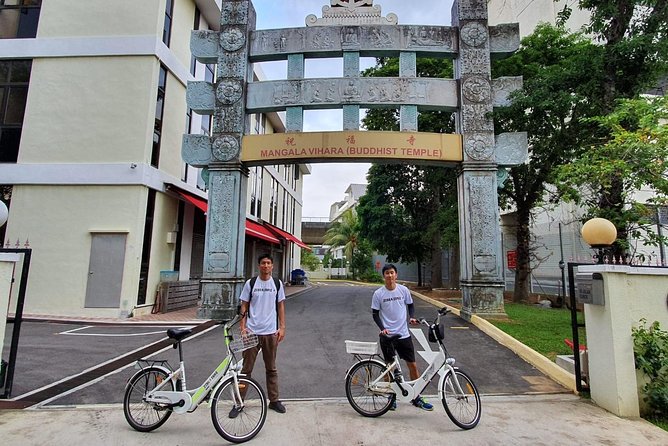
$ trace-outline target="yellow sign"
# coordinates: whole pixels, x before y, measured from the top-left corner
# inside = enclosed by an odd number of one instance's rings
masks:
[[[249,164],[284,164],[294,162],[306,163],[311,162],[372,162],[380,160],[415,163],[452,163],[462,161],[462,149],[461,134],[447,134],[411,132],[347,131],[333,132],[281,133],[262,135],[245,135],[242,139],[241,160]]]

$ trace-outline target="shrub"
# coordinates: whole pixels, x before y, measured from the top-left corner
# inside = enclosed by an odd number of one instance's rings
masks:
[[[634,342],[635,364],[636,369],[642,370],[651,381],[643,386],[644,400],[648,403],[652,416],[665,419],[668,415],[668,332],[661,330],[658,321],[653,322],[650,327],[646,329],[646,319],[641,319],[638,327],[632,329],[632,335]]]

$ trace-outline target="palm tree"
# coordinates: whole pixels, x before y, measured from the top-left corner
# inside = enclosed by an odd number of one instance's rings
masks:
[[[330,246],[329,251],[332,252],[335,248],[343,247],[346,258],[350,260],[352,266],[352,260],[359,243],[359,233],[357,213],[353,209],[349,209],[342,214],[340,219],[335,221],[325,234],[324,244]],[[357,277],[353,266],[352,270],[353,280]]]

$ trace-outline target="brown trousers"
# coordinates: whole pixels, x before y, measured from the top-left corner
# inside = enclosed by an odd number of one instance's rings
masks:
[[[275,335],[258,335],[259,342],[257,346],[251,348],[243,352],[243,364],[242,373],[250,377],[256,361],[257,356],[260,350],[262,351],[263,360],[265,365],[266,377],[266,384],[269,401],[274,402],[279,400],[278,381],[278,374],[276,364],[276,359],[278,343],[278,337]]]

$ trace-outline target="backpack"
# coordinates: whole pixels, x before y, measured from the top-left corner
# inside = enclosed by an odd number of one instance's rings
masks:
[[[276,316],[276,324],[277,330],[279,326],[277,306],[278,300],[278,295],[281,288],[281,283],[279,279],[272,277],[276,288],[276,294],[275,298],[276,310],[275,308]],[[252,302],[253,292],[254,286],[256,282],[258,277],[254,275],[254,277],[250,279],[250,289],[248,305],[247,315],[250,319],[251,300]]]

